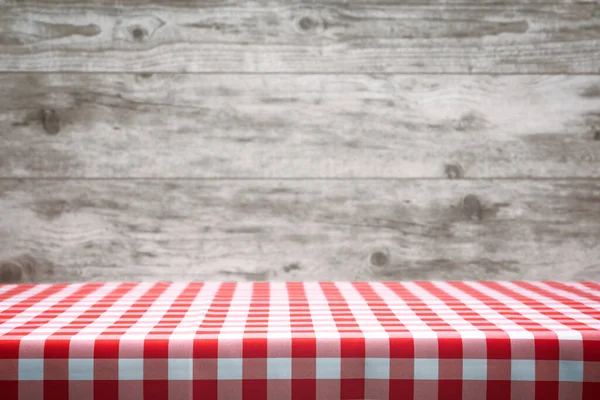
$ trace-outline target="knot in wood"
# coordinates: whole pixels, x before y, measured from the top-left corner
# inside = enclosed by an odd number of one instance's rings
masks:
[[[0,262],[0,283],[17,283],[21,282],[23,274],[21,267],[17,263],[9,261]]]
[[[445,166],[445,172],[446,176],[450,179],[460,179],[464,177],[464,171],[460,165],[450,164],[446,165]]]
[[[466,216],[470,219],[478,219],[478,220],[482,219],[483,213],[483,208],[480,201],[478,197],[472,194],[468,194],[463,200],[463,209]]]
[[[131,34],[134,39],[139,41],[143,40],[143,39],[147,34],[146,30],[141,27],[137,26],[131,30]]]
[[[295,22],[296,28],[300,33],[307,34],[316,34],[321,33],[324,29],[324,22],[322,18],[318,15],[312,14],[306,14],[298,17]]]
[[[58,116],[55,110],[50,110],[46,109],[42,111],[42,116],[43,126],[46,132],[51,135],[57,135],[60,131],[60,121]]]
[[[301,266],[297,263],[294,263],[286,265],[283,268],[284,272],[288,273],[292,271],[299,270],[301,269]]]
[[[309,31],[315,29],[318,25],[318,23],[308,16],[304,16],[300,18],[298,23],[300,28],[305,31]]]
[[[384,252],[379,250],[374,252],[373,252],[370,257],[370,263],[375,266],[379,267],[383,267],[389,263],[389,258],[387,254]]]

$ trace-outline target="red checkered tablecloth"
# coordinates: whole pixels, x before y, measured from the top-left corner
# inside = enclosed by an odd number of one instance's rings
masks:
[[[203,399],[238,400],[263,399],[289,400],[332,399],[520,399],[535,400],[600,399],[600,283],[585,282],[296,282],[102,283],[17,285],[0,285],[0,400],[68,399]]]

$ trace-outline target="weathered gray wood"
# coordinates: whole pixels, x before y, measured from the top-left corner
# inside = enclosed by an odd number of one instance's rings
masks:
[[[0,260],[0,283],[25,283],[46,281],[54,277],[54,265],[46,259],[33,257],[31,254],[20,254],[20,255]]]
[[[453,178],[508,177],[600,177],[600,141],[595,140],[594,127],[600,128],[600,76],[456,76],[280,75],[96,74],[0,74],[0,159],[0,177],[242,177],[265,178],[312,177],[447,177]]]
[[[309,4],[313,5],[334,6],[344,5],[353,7],[371,5],[378,6],[385,5],[408,6],[420,5],[443,6],[448,4],[457,5],[501,5],[520,5],[535,4],[555,5],[572,4],[574,0],[442,0],[390,0],[386,1],[378,0],[322,0],[310,2],[306,0],[286,0],[285,5],[299,6]],[[180,8],[200,8],[209,6],[224,5],[232,6],[241,4],[239,0],[129,0],[125,1],[121,0],[1,0],[0,4],[7,5],[23,5],[34,6],[40,3],[62,6],[100,5],[117,7],[128,6],[166,6]],[[276,4],[273,0],[254,0],[248,5],[253,6],[266,6]],[[576,3],[597,4],[599,0],[577,0]]]
[[[203,180],[0,180],[0,260],[25,255],[55,268],[43,278],[49,280],[223,280],[433,279],[600,279],[600,180],[488,180],[369,180],[361,181],[315,180],[298,181],[248,180],[211,181]]]
[[[473,0],[443,3],[426,1],[422,5],[388,1],[350,2],[275,1],[177,2],[174,7],[166,0],[145,5],[103,1],[11,1],[0,2],[0,71],[56,71],[271,72],[343,72],[570,73],[600,73],[600,8],[597,3],[559,1],[555,4],[503,3],[482,4]]]

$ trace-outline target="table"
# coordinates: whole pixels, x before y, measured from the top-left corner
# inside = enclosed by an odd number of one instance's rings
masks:
[[[600,282],[431,282],[202,282],[184,283],[118,282],[104,283],[0,285],[0,399],[220,399],[234,400],[265,399],[515,399],[600,399]]]

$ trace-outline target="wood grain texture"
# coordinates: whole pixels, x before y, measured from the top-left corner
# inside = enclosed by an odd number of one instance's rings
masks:
[[[40,3],[61,6],[101,5],[120,8],[124,6],[166,6],[178,8],[199,8],[209,6],[234,6],[240,4],[240,0],[129,0],[125,1],[120,0],[0,0],[1,5],[23,5],[34,6]],[[558,5],[571,4],[574,0],[457,0],[446,0],[442,3],[438,0],[390,0],[386,1],[378,0],[322,0],[310,2],[306,0],[286,0],[284,4],[292,6],[311,4],[330,6],[344,5],[354,7],[363,5],[368,6],[394,5],[398,6],[403,5],[444,5],[448,4],[455,5],[496,5],[500,4],[507,5],[518,5],[535,4]],[[277,4],[270,0],[254,0],[245,2],[250,6]],[[597,4],[599,0],[578,0],[577,3],[592,4]]]
[[[30,254],[22,254],[8,258],[0,260],[0,283],[31,283],[42,282],[50,280],[54,277],[54,265],[49,261],[39,257],[35,257]]]
[[[534,181],[388,180],[341,181],[337,180],[280,181],[130,180],[1,180],[0,188],[0,260],[24,254],[55,266],[44,279],[58,281],[89,280],[270,280],[502,279],[600,279],[600,180],[535,180]]]
[[[126,2],[52,1],[9,1],[0,2],[0,71],[219,72],[308,72],[493,73],[599,73],[600,67],[600,8],[596,2],[518,3],[506,2],[482,4],[478,1],[405,3],[385,0],[364,2],[252,1],[178,2],[171,6],[167,0],[144,5]]]
[[[301,75],[75,74],[33,74],[0,74],[0,111],[0,177],[77,177],[98,178],[123,177],[268,178],[393,177],[397,178],[600,177],[600,141],[594,139],[600,124],[600,76],[549,76],[341,75]]]

